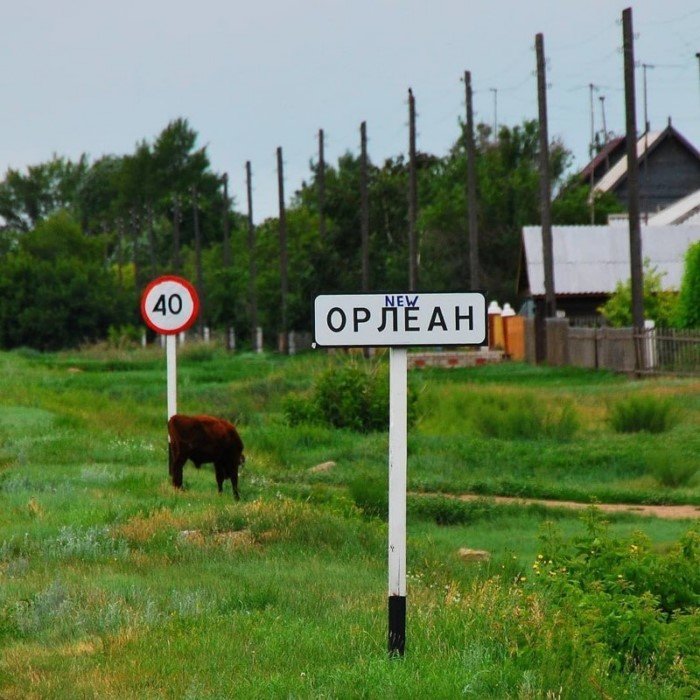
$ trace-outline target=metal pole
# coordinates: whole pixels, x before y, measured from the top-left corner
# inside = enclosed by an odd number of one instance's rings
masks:
[[[166,374],[167,396],[167,412],[168,420],[177,413],[177,367],[176,352],[177,336],[173,334],[166,335]]]
[[[388,618],[389,622],[388,637],[388,646],[389,654],[403,656],[405,648],[406,630],[406,497],[407,473],[407,348],[390,348],[390,402],[389,451],[388,576]]]

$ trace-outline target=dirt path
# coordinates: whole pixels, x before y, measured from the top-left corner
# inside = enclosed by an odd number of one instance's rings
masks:
[[[594,506],[605,512],[616,513],[620,512],[668,519],[700,519],[700,506],[692,505],[651,505],[629,504],[610,504],[598,503]],[[563,501],[515,497],[495,496],[485,496],[466,494],[457,497],[466,501],[486,498],[497,503],[507,503],[536,504],[554,508],[585,509],[592,504],[569,501]]]

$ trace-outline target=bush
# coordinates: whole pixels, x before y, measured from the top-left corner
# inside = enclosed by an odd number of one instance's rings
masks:
[[[482,401],[473,415],[473,421],[477,430],[485,437],[508,439],[529,439],[548,438],[560,440],[570,439],[579,429],[579,419],[571,404],[565,403],[558,409],[549,410],[529,394],[515,396],[490,396]]]
[[[346,428],[359,432],[386,430],[388,426],[389,414],[389,393],[388,372],[386,366],[376,364],[363,366],[355,362],[351,362],[344,365],[330,367],[318,377],[309,395],[291,395],[285,398],[283,408],[288,422],[292,425],[308,422],[325,424],[338,428]],[[416,393],[408,386],[408,423],[410,427],[415,421]]]
[[[689,484],[700,469],[696,455],[680,452],[676,450],[655,450],[646,455],[647,468],[661,485],[670,488],[679,488]]]
[[[372,474],[366,473],[360,473],[350,482],[349,486],[350,494],[356,506],[362,510],[365,515],[380,518],[384,520],[388,519],[388,484],[386,478],[381,478]]]
[[[566,543],[552,530],[542,538],[543,548],[533,565],[532,587],[548,590],[574,617],[582,634],[593,644],[603,644],[619,670],[644,668],[663,673],[682,668],[685,661],[690,666],[698,660],[695,637],[700,593],[700,533],[693,528],[669,550],[662,553],[653,551],[647,538],[639,532],[626,539],[611,538],[599,511],[592,507],[586,514],[586,533]]]
[[[700,240],[689,246],[685,259],[684,272],[678,302],[678,325],[683,328],[700,328]]]
[[[652,395],[641,395],[627,398],[619,401],[612,406],[609,415],[609,421],[613,429],[617,432],[625,433],[646,431],[652,433],[659,433],[667,431],[673,427],[678,421],[677,413],[669,400],[656,397]]]

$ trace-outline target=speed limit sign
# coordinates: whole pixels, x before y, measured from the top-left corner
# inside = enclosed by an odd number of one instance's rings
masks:
[[[199,310],[199,299],[195,288],[190,282],[180,277],[168,275],[159,277],[148,284],[141,297],[141,313],[145,322],[151,329],[160,334],[171,335],[177,334],[190,328],[196,320]]]

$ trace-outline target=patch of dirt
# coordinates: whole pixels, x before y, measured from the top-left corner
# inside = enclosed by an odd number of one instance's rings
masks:
[[[656,517],[666,519],[700,519],[700,506],[694,505],[653,505],[631,504],[610,504],[600,503],[590,504],[571,501],[563,501],[517,497],[495,496],[488,496],[465,494],[457,497],[466,501],[482,499],[492,500],[497,503],[535,504],[553,508],[565,508],[581,510],[588,508],[592,505],[604,512],[617,513],[626,513],[643,516]]]

